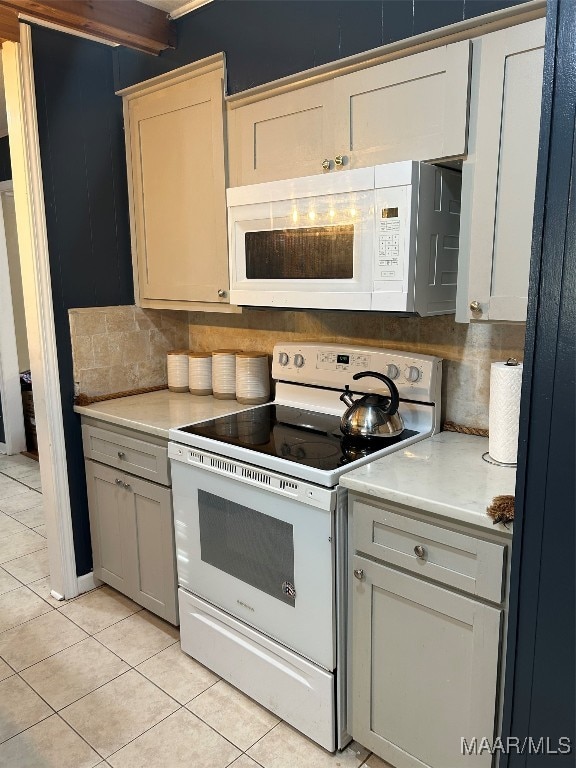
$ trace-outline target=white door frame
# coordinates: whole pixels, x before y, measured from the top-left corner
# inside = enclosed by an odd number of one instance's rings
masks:
[[[19,367],[13,307],[12,294],[5,229],[2,192],[13,192],[13,184],[10,180],[0,182],[0,397],[4,422],[5,441],[0,443],[0,453],[11,455],[26,450]]]
[[[42,488],[46,518],[48,551],[52,594],[58,599],[75,597],[80,591],[76,570],[61,399],[47,236],[36,108],[30,26],[20,23],[20,43],[5,42],[2,47],[2,55],[16,213],[31,370],[32,375]],[[80,577],[83,590],[93,585],[90,578]]]

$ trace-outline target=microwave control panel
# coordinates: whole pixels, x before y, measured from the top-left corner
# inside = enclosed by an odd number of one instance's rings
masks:
[[[400,220],[398,216],[398,208],[385,208],[377,213],[378,217],[378,257],[379,279],[384,280],[402,280],[403,276],[403,267],[400,255]],[[390,211],[395,212],[395,217],[389,217],[388,215]]]
[[[410,217],[407,207],[411,186],[402,186],[389,189],[377,189],[375,198],[376,240],[374,274],[374,281],[381,282],[402,284],[405,276],[406,246],[406,231]]]

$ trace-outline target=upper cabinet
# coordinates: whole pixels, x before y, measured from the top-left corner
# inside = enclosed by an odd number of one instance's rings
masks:
[[[236,186],[315,174],[323,171],[322,163],[334,163],[327,152],[332,151],[332,115],[333,81],[327,81],[275,96],[231,110],[229,114],[228,136],[231,166],[231,186]]]
[[[335,153],[343,157],[344,167],[356,168],[404,160],[431,160],[463,156],[466,152],[469,78],[470,66],[470,41],[463,41],[401,58],[336,78],[334,82],[335,111],[333,116]]]
[[[433,160],[464,155],[466,151],[470,53],[470,41],[464,41],[403,57],[311,85],[232,108],[229,131],[231,166],[231,185],[235,186],[404,160]]]
[[[526,314],[541,106],[545,20],[540,19],[486,35],[474,41],[468,157],[463,164],[460,248],[456,320],[463,322],[473,320],[496,320],[525,321]]]
[[[228,270],[225,190],[226,186],[223,96],[224,68],[223,55],[217,55],[121,91],[124,109],[136,302],[139,306],[153,308],[196,309],[224,309],[228,301]]]

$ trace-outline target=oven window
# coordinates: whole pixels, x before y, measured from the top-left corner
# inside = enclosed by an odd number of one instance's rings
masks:
[[[201,554],[201,559],[222,571],[294,607],[295,598],[283,592],[283,585],[287,582],[294,585],[294,561],[293,526],[270,516],[199,489],[198,496]]]
[[[354,277],[353,266],[354,224],[346,225],[249,232],[245,233],[246,279],[301,280],[321,280],[350,279]]]

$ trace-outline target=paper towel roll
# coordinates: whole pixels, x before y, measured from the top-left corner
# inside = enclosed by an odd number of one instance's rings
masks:
[[[497,462],[514,464],[517,460],[518,428],[523,364],[508,364],[504,362],[496,362],[491,364],[489,415],[489,456]]]

